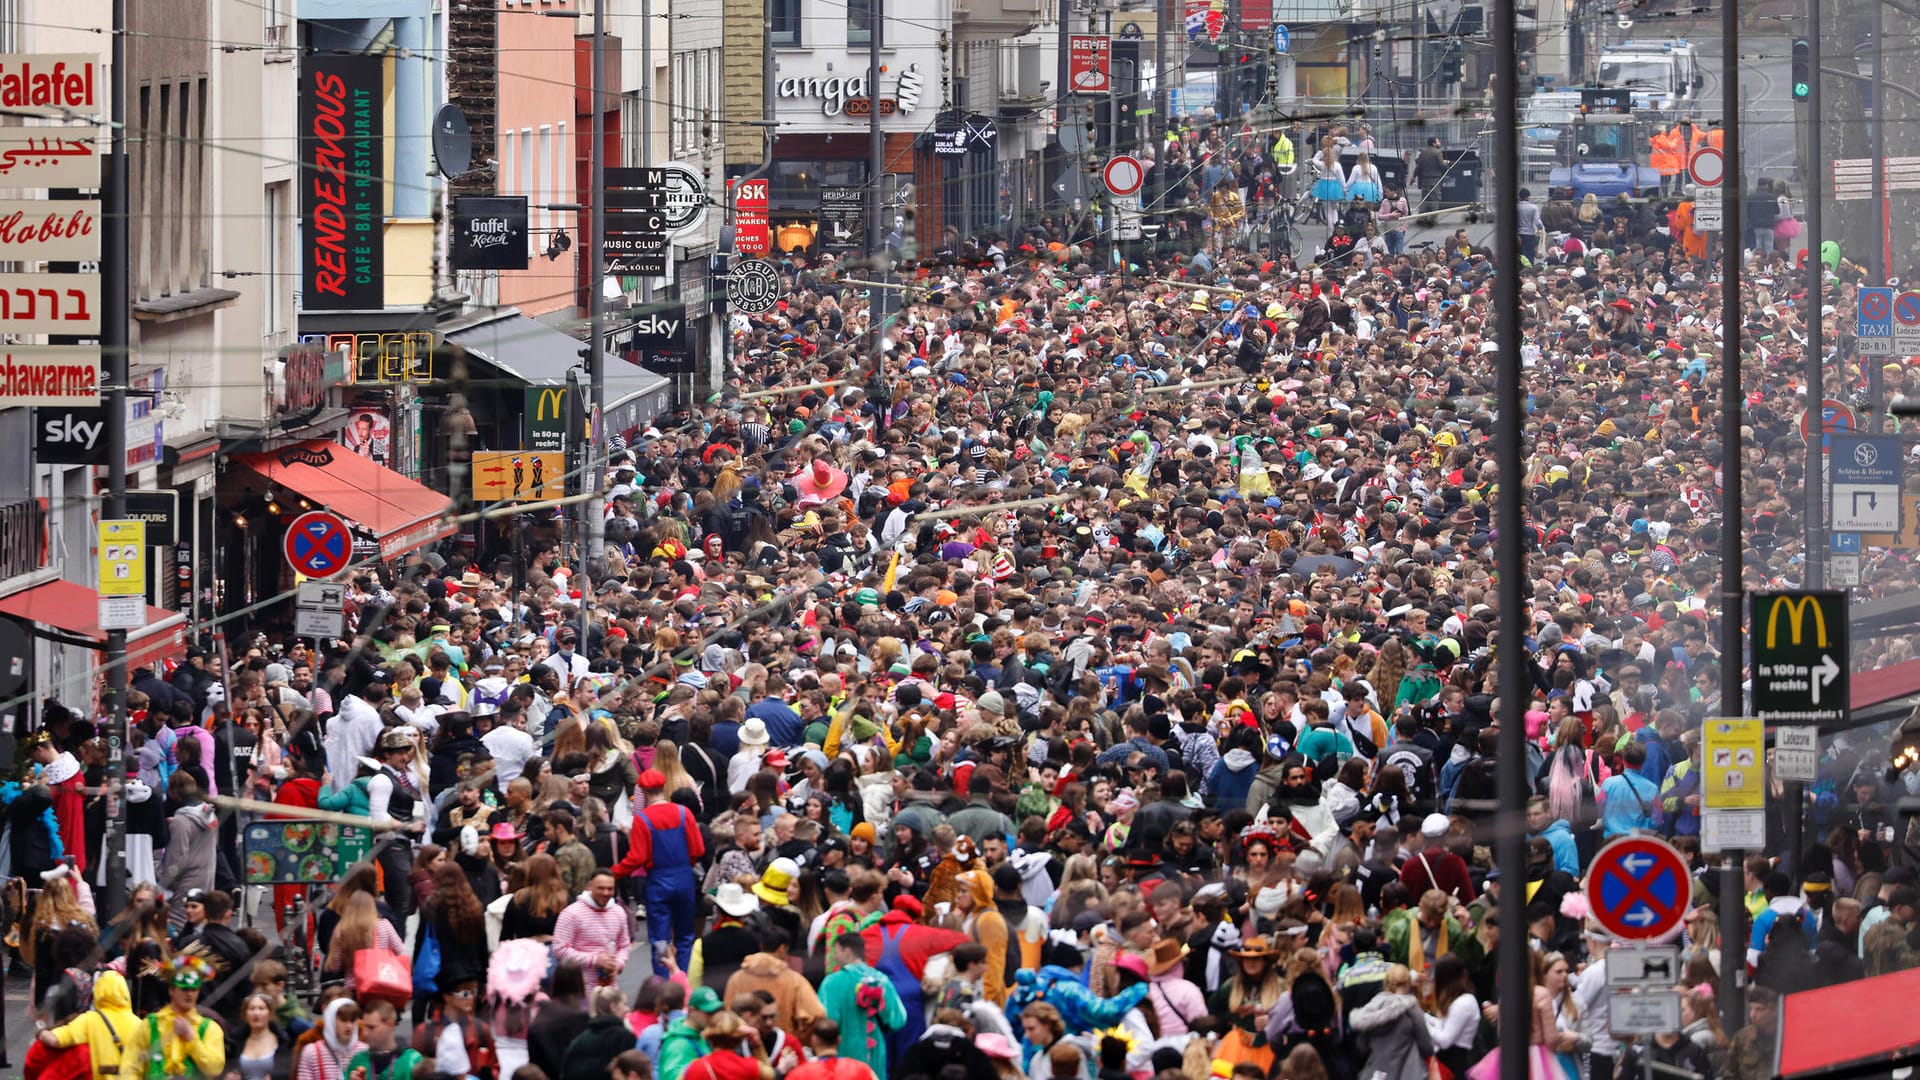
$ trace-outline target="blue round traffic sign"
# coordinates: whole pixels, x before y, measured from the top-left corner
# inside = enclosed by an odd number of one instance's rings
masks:
[[[1622,939],[1657,939],[1679,927],[1691,903],[1691,879],[1686,862],[1675,849],[1657,837],[1636,835],[1619,838],[1603,847],[1594,858],[1585,887],[1592,915],[1605,929]]]
[[[1898,295],[1893,302],[1892,312],[1895,320],[1905,326],[1920,325],[1920,292],[1907,291]]]
[[[1888,317],[1890,304],[1889,295],[1886,291],[1875,290],[1862,293],[1859,300],[1860,317],[1870,322],[1880,322]]]
[[[298,516],[287,529],[284,542],[284,551],[289,564],[303,576],[316,579],[331,578],[347,568],[352,558],[353,544],[349,529],[345,521],[336,515],[322,511],[309,511]]]

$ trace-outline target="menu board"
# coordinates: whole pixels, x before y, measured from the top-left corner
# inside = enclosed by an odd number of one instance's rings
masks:
[[[243,833],[246,884],[323,883],[337,882],[352,865],[365,859],[371,846],[371,830],[358,827],[307,821],[264,821],[247,824]]]

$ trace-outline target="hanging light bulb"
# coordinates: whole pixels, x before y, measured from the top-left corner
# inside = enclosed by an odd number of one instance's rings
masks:
[[[248,526],[248,521],[244,512],[235,513],[234,523],[236,527],[245,530]]]
[[[281,507],[275,498],[270,496],[266,504],[266,508],[269,514],[278,516],[281,512]]]

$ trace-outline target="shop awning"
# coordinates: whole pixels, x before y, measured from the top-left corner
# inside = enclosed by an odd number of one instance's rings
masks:
[[[1852,1076],[1881,1075],[1920,1056],[1920,1028],[1910,1019],[1914,1001],[1920,1001],[1920,968],[1787,995],[1782,999],[1780,1017],[1780,1048],[1777,1073],[1781,1078],[1828,1078],[1836,1080]]]
[[[583,365],[582,351],[585,343],[541,322],[509,309],[477,323],[448,331],[444,337],[507,374],[533,385],[564,385],[568,369]],[[605,354],[605,402],[614,403],[649,400],[670,388],[669,378],[609,354]],[[583,366],[582,383],[587,382]]]
[[[447,515],[452,503],[449,497],[326,440],[307,440],[274,451],[235,455],[233,460],[277,485],[306,497],[319,507],[338,514],[378,540],[381,560],[390,559],[454,533],[456,527]]]
[[[0,613],[91,640],[99,647],[104,646],[105,632],[98,625],[98,592],[93,588],[64,580],[56,580],[0,599]],[[146,610],[148,626],[128,632],[128,672],[144,666],[157,668],[167,658],[184,658],[184,614],[149,605]]]

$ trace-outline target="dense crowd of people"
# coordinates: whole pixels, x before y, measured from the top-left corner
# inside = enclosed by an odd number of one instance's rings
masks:
[[[353,640],[311,645],[288,635],[134,674],[129,906],[102,926],[105,743],[88,717],[48,703],[23,782],[3,791],[21,956],[32,971],[36,1075],[215,1080],[602,1080],[1379,1079],[1481,1076],[1501,1024],[1527,1026],[1537,1074],[1609,1080],[1653,1062],[1720,1080],[1771,1078],[1780,994],[1920,964],[1913,837],[1892,808],[1920,779],[1874,731],[1827,738],[1803,807],[1771,800],[1767,847],[1743,866],[1750,927],[1722,928],[1700,835],[1702,727],[1741,648],[1719,640],[1720,535],[1738,529],[1748,590],[1800,583],[1804,297],[1785,250],[1751,254],[1742,289],[1743,518],[1722,518],[1717,269],[1639,204],[1552,215],[1523,279],[1526,415],[1496,415],[1490,253],[1467,240],[1328,266],[1233,236],[1105,274],[1068,232],[976,238],[949,260],[909,268],[905,300],[869,349],[866,297],[832,265],[791,265],[775,311],[733,317],[726,387],[705,402],[612,442],[602,559],[568,560],[531,519],[521,562],[454,548],[355,573],[348,591]],[[1602,842],[1641,831],[1667,836],[1699,871],[1682,933],[1683,1026],[1636,1041],[1609,1032],[1604,933],[1586,908],[1580,881]],[[367,827],[372,845],[303,910],[300,886],[261,887],[240,830],[256,820]],[[1490,857],[1500,725],[1525,727],[1527,875],[1503,882]],[[1223,131],[1194,132],[1181,154],[1235,161],[1195,190],[1247,199],[1275,149]],[[1857,398],[1867,374],[1845,358],[1854,267],[1833,265],[1826,397]],[[1527,567],[1496,567],[1492,510],[1503,497],[1525,499]],[[1495,574],[1525,571],[1532,633],[1499,642]],[[1532,947],[1527,987],[1498,986],[1494,960],[1503,932]],[[1868,552],[1869,595],[1914,587],[1902,553]],[[1524,427],[1525,474],[1500,476],[1489,442],[1499,424]],[[1499,664],[1525,665],[1529,707],[1504,717],[1492,697]],[[1745,1027],[1722,1028],[1715,993],[1744,970],[1753,976]],[[1912,658],[1905,638],[1855,643],[1861,667]],[[1525,889],[1525,924],[1500,926],[1501,890]],[[1789,813],[1806,818],[1805,850],[1784,852]]]

